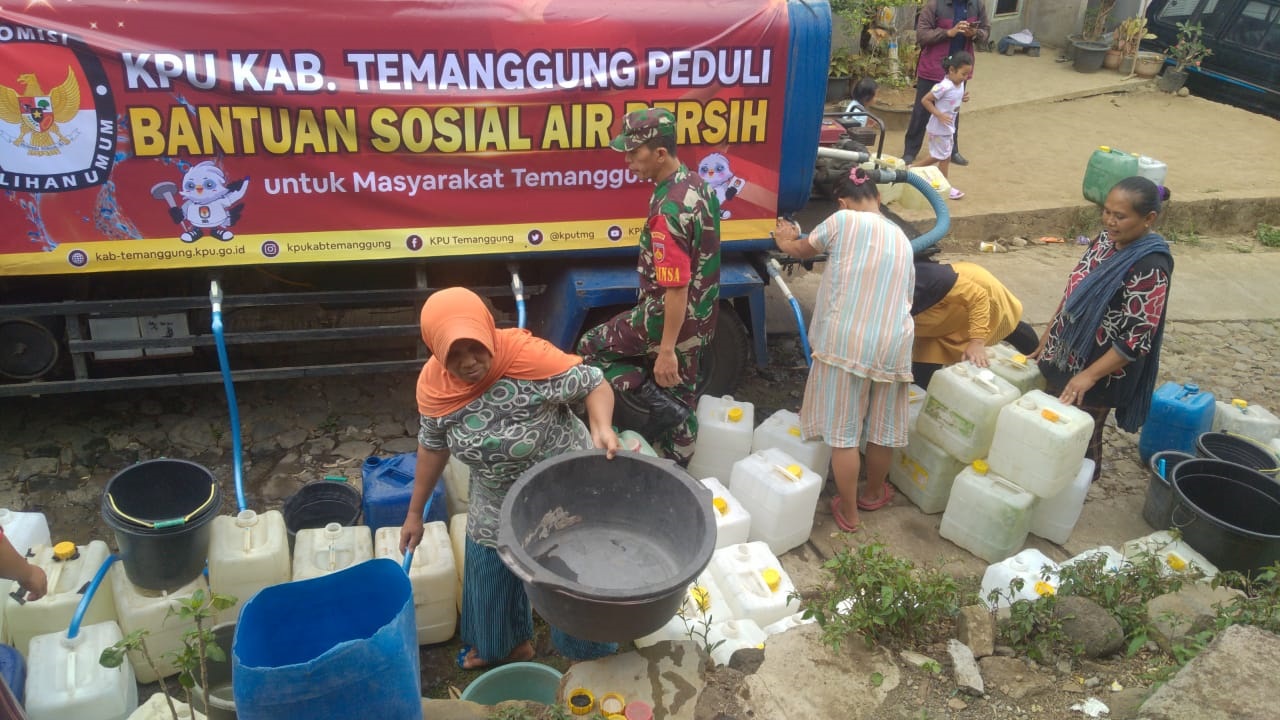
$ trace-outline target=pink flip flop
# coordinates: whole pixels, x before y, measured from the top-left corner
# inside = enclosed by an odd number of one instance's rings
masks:
[[[952,200],[958,200],[964,197],[965,193],[953,187],[949,193],[949,198]]]
[[[863,511],[874,511],[882,508],[887,505],[894,499],[895,493],[892,485],[886,482],[883,487],[884,490],[882,495],[879,499],[872,501],[865,501],[858,497],[857,504],[858,508]]]
[[[851,524],[844,518],[840,509],[841,497],[837,495],[832,498],[831,505],[831,509],[833,517],[837,525],[843,532],[850,533],[858,532],[859,526],[856,524]]]

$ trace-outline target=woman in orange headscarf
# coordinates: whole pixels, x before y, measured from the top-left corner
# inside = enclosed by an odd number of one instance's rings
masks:
[[[423,339],[432,355],[418,376],[417,402],[421,418],[414,490],[401,536],[401,550],[418,546],[423,534],[422,511],[452,454],[471,469],[460,636],[465,645],[457,661],[466,670],[506,662],[533,658],[531,608],[522,584],[499,559],[495,550],[500,510],[508,489],[524,471],[548,457],[567,451],[597,447],[612,457],[620,445],[612,426],[613,394],[601,371],[522,329],[496,329],[492,316],[478,295],[461,287],[434,292],[422,308],[420,324]],[[553,628],[552,639],[562,653],[574,659],[590,659],[614,652],[617,646],[578,640]],[[574,415],[569,405],[584,400],[589,424]]]

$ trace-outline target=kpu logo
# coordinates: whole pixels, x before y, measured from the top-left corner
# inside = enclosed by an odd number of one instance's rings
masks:
[[[101,64],[84,42],[70,35],[28,26],[8,25],[0,36],[0,189],[36,193],[69,191],[104,184],[109,178],[114,159],[117,133],[112,94]],[[16,78],[17,86],[4,84],[9,78]]]

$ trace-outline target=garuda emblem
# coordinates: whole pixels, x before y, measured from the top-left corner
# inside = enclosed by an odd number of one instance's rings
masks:
[[[29,156],[45,156],[61,154],[57,144],[66,145],[71,141],[60,132],[59,124],[71,121],[80,110],[80,84],[69,66],[68,75],[62,83],[47,93],[43,91],[34,73],[24,73],[16,79],[25,86],[21,93],[12,88],[0,84],[0,122],[19,125],[19,133],[14,145],[27,147]]]

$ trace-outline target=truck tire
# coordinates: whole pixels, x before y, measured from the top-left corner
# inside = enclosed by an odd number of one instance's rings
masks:
[[[730,303],[722,303],[717,321],[715,336],[704,354],[697,393],[718,396],[732,393],[742,381],[752,354],[749,334],[743,321]],[[614,412],[614,424],[621,429],[634,429],[646,425],[648,409],[640,405],[630,393],[617,393]]]

